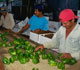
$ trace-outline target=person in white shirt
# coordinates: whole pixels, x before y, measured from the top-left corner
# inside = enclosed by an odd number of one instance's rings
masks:
[[[10,31],[11,30],[12,30],[15,25],[14,19],[12,14],[10,12],[9,14],[6,7],[2,7],[4,8],[1,8],[1,12],[2,14],[0,20],[0,26],[1,26],[6,29]]]
[[[43,50],[41,49],[45,48],[58,48],[60,53],[63,53],[62,58],[67,58],[71,59],[73,57],[77,59],[78,61],[80,58],[80,25],[78,23],[77,24],[75,20],[78,19],[78,15],[77,17],[71,9],[65,9],[63,10],[62,10],[59,16],[60,22],[61,20],[62,25],[58,31],[56,32],[51,41],[47,42],[46,42],[42,45],[38,46],[35,50],[36,51],[39,49]]]

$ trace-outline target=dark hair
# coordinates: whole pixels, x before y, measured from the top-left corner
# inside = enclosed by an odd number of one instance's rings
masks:
[[[75,21],[76,23],[78,19],[75,19]]]
[[[37,5],[36,6],[35,4],[34,9],[38,9],[38,11],[43,13],[44,11],[43,10],[43,6],[40,4]]]

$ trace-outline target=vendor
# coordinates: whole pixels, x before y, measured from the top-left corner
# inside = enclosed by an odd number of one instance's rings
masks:
[[[1,14],[0,22],[0,26],[1,26],[9,31],[11,31],[15,25],[14,19],[12,14],[10,13],[8,13],[7,7],[2,7],[0,13],[1,11],[2,16]]]
[[[78,19],[78,15],[77,17],[71,9],[65,9],[63,10],[62,10],[59,16],[60,22],[61,20],[62,25],[58,31],[56,32],[51,41],[47,42],[46,42],[42,45],[38,46],[35,50],[36,52],[40,47],[41,51],[43,48],[58,48],[60,53],[63,53],[62,58],[67,58],[71,59],[73,57],[77,59],[78,61],[80,58],[80,25],[78,23],[77,24],[75,20]]]
[[[29,23],[24,26],[18,33],[18,34],[22,33],[22,32],[30,27],[30,31],[38,33],[36,32],[39,32],[41,30],[47,31],[49,29],[48,22],[48,21],[44,15],[43,17],[43,9],[42,5],[36,5],[34,9],[34,11],[35,9],[34,14],[29,21]]]

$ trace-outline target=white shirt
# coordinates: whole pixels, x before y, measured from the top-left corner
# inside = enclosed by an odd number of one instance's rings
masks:
[[[0,25],[1,26],[2,24],[3,27],[7,29],[11,29],[12,31],[12,29],[15,25],[14,19],[12,14],[11,13],[7,13],[6,17],[4,19],[3,15],[1,16]]]
[[[80,25],[78,24],[77,23],[75,27],[70,34],[68,36],[66,40],[65,38],[66,34],[65,36],[66,32],[66,30],[62,25],[60,28],[55,34],[50,42],[49,42],[42,44],[46,47],[44,48],[58,48],[61,54],[62,53],[69,53],[73,56],[71,57],[75,57],[76,59],[80,59]]]

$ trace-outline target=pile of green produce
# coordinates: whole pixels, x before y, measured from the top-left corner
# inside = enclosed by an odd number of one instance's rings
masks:
[[[30,61],[31,59],[33,64],[38,64],[40,61],[40,55],[43,60],[48,60],[48,64],[51,66],[56,66],[60,69],[64,69],[65,68],[65,64],[71,64],[72,65],[76,63],[77,61],[76,62],[75,58],[69,59],[65,58],[61,60],[61,62],[56,61],[55,57],[52,53],[48,52],[47,54],[44,48],[41,52],[40,49],[38,51],[34,52],[35,48],[36,47],[34,47],[27,41],[22,38],[15,38],[13,42],[10,42],[6,45],[11,48],[8,50],[8,51],[11,56],[10,58],[4,57],[2,61],[4,62],[2,63],[9,65],[7,64],[14,63],[16,61],[18,61],[22,64],[24,64]],[[3,33],[5,34],[0,34],[0,38],[1,37],[3,41],[7,42],[7,39],[5,39],[5,35],[7,35],[7,33]],[[61,59],[62,54],[61,52],[58,56],[58,59]],[[38,70],[40,69],[36,69],[34,68],[31,70]],[[0,47],[2,43],[0,41]],[[15,47],[10,47],[13,45]]]
[[[8,35],[8,32],[7,32],[2,33],[4,34],[0,33],[0,39],[1,37],[0,43],[0,47],[7,47],[8,44],[7,43],[8,39],[7,41],[6,35]]]
[[[71,59],[65,58],[61,58],[62,54],[63,53],[59,53],[58,55],[58,59],[60,59],[62,61],[58,63],[58,68],[60,69],[64,69],[65,68],[65,64],[73,65],[73,64],[77,63],[77,60],[76,59],[72,57]]]
[[[68,64],[72,65],[76,63],[78,61],[76,59],[72,57],[71,59],[66,58],[62,58],[61,60],[62,53],[59,53],[58,55],[58,59],[60,59],[64,64]]]

